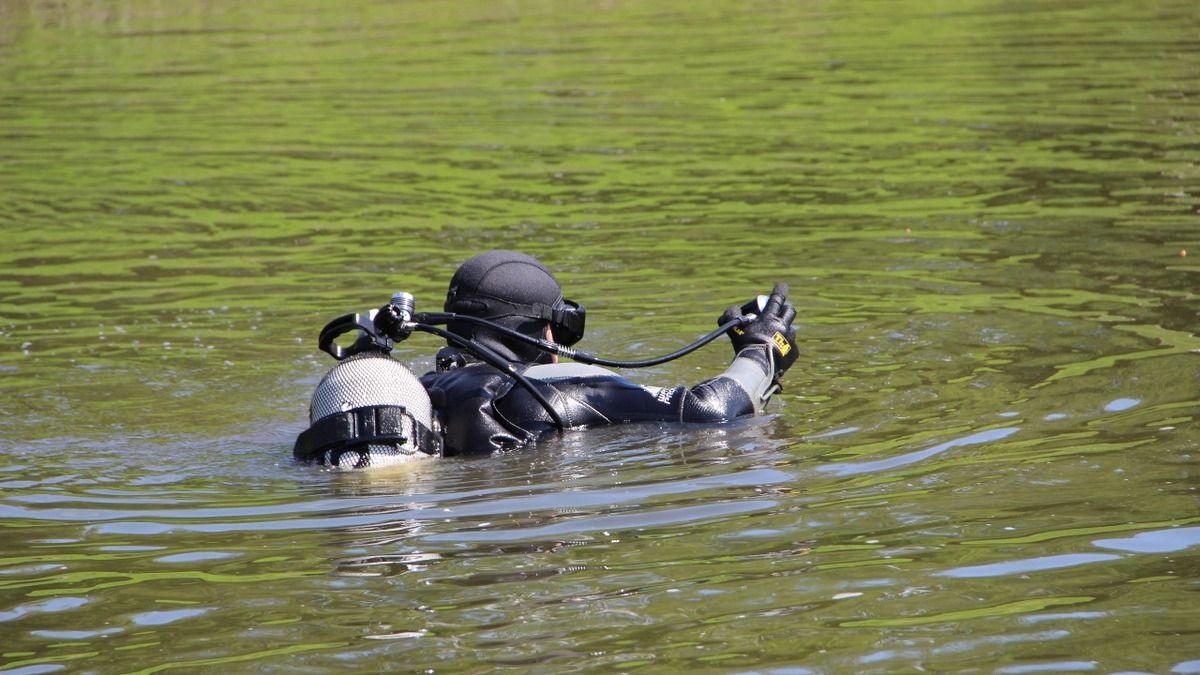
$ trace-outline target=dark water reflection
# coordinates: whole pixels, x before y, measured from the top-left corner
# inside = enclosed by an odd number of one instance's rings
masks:
[[[493,670],[719,672],[1091,671],[1200,672],[1197,632],[1197,265],[1197,10],[1189,3],[653,3],[281,3],[277,5],[0,2],[0,431],[0,672]],[[723,307],[787,279],[795,292],[803,354],[768,416],[717,429],[650,425],[570,433],[517,454],[474,461],[429,462],[384,474],[338,475],[290,464],[288,447],[304,422],[307,395],[329,363],[315,352],[314,332],[336,313],[375,306],[401,288],[433,308],[457,263],[489,247],[521,248],[545,259],[590,313],[587,348],[614,357],[663,353],[708,330]],[[722,369],[727,349],[716,347],[633,375],[649,383],[695,382]],[[422,372],[436,344],[414,338],[399,353]]]

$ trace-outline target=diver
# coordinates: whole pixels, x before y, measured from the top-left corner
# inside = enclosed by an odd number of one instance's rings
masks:
[[[331,323],[322,334],[322,348],[342,360],[317,386],[310,411],[312,426],[298,438],[294,452],[298,459],[352,469],[390,464],[416,457],[484,455],[525,446],[556,430],[632,422],[718,423],[761,412],[780,387],[779,379],[798,358],[793,323],[797,311],[787,298],[787,284],[776,284],[770,296],[725,309],[711,338],[729,335],[735,358],[723,373],[689,388],[643,386],[594,363],[635,366],[670,359],[686,351],[656,361],[620,362],[600,359],[571,348],[584,336],[585,307],[566,299],[554,275],[534,257],[513,251],[493,250],[474,256],[459,267],[449,283],[443,314],[414,316],[420,319],[445,321],[446,331],[412,320],[411,295],[407,309],[392,303],[371,314],[369,321],[358,314]],[[416,327],[444,337],[448,345],[437,353],[435,370],[418,378],[388,355],[394,339],[403,339]],[[363,334],[352,350],[329,345],[332,334],[356,327]],[[557,352],[569,356],[583,362],[559,363]]]

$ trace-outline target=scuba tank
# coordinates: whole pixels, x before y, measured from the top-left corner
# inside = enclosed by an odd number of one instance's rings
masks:
[[[321,379],[312,396],[310,407],[310,427],[298,437],[293,450],[296,459],[341,468],[361,469],[394,465],[441,454],[441,435],[437,432],[430,399],[417,377],[406,366],[380,351],[367,351],[342,359]]]

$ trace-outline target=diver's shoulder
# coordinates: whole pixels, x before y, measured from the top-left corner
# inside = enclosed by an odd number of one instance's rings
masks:
[[[427,387],[436,383],[441,383],[501,377],[505,376],[503,372],[489,364],[478,362],[469,362],[464,365],[458,366],[443,370],[439,369],[427,372],[418,378]]]
[[[542,364],[531,366],[522,373],[526,378],[542,381],[553,381],[570,379],[621,378],[618,374],[610,370],[597,366],[572,362],[570,363]]]

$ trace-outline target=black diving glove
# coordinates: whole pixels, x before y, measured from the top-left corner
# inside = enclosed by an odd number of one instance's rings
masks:
[[[773,370],[773,379],[778,380],[797,359],[798,352],[793,324],[797,309],[787,300],[788,284],[780,282],[776,284],[765,304],[760,307],[758,298],[740,306],[730,306],[717,321],[719,326],[738,318],[753,314],[758,317],[744,326],[731,328],[728,332],[736,355],[740,354],[745,348],[757,345],[765,345],[772,354],[770,366]]]

